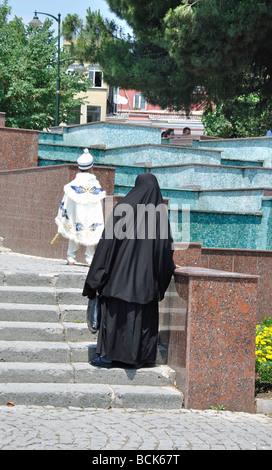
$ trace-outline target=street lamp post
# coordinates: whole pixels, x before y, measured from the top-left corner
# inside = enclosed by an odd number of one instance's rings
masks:
[[[34,11],[34,16],[32,20],[29,24],[35,27],[38,27],[42,25],[42,23],[39,19],[37,15],[42,14],[51,17],[58,22],[58,38],[57,63],[57,69],[56,90],[56,106],[55,125],[58,126],[59,124],[59,119],[60,97],[60,33],[61,19],[61,15],[59,12],[57,17],[47,13]]]

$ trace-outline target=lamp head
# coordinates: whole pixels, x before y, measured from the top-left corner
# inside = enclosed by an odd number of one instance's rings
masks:
[[[34,17],[33,18],[29,23],[29,25],[34,26],[32,27],[37,27],[42,26],[43,23],[40,21],[37,15],[37,14],[36,10],[34,13]]]

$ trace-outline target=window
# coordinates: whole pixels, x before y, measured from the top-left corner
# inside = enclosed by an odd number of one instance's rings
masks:
[[[81,106],[79,105],[80,106],[75,106],[72,110],[72,112],[74,116],[71,120],[67,122],[67,125],[75,125],[80,124],[81,112]]]
[[[93,87],[102,87],[103,85],[103,75],[101,69],[97,66],[89,66],[88,68],[89,74],[89,78]]]
[[[93,122],[100,121],[101,119],[101,106],[93,106],[87,105],[87,122]]]
[[[146,109],[146,101],[143,95],[136,93],[138,94],[134,94],[134,108],[139,109]]]

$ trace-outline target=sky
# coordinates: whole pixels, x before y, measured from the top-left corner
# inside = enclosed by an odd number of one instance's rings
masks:
[[[105,18],[113,19],[117,20],[119,24],[125,28],[125,32],[128,32],[128,27],[126,30],[126,23],[120,20],[110,11],[106,0],[79,0],[77,1],[71,0],[9,0],[8,5],[12,8],[10,19],[11,19],[15,16],[21,17],[26,24],[30,22],[34,15],[34,10],[38,11],[48,13],[57,17],[60,12],[62,22],[68,13],[72,14],[76,13],[84,20],[86,15],[86,11],[89,6],[92,11],[100,10],[101,15]],[[44,15],[38,15],[39,19],[42,21],[47,17]],[[53,22],[57,25],[57,22]]]

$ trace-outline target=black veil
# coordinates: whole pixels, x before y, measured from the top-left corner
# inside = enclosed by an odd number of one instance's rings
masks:
[[[170,282],[175,266],[173,259],[173,244],[167,212],[156,177],[149,173],[142,173],[136,179],[134,188],[117,204],[107,222],[90,267],[83,290],[83,295],[93,299],[97,292],[106,297],[113,297],[129,302],[145,304],[154,300],[159,301],[163,299],[166,290]]]

